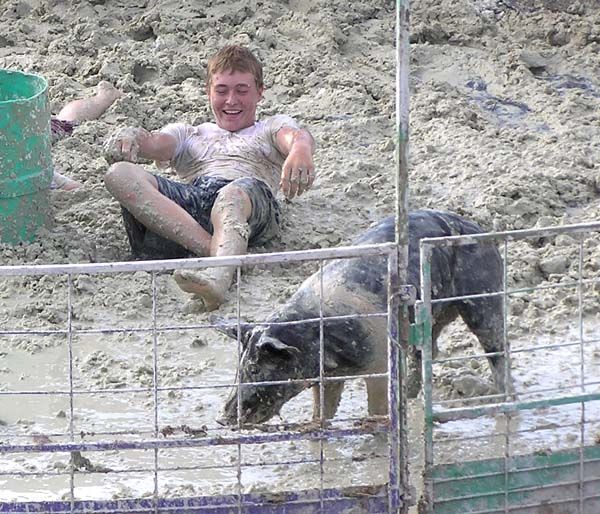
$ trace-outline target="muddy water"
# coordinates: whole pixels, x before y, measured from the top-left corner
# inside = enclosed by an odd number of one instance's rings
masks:
[[[395,81],[394,6],[388,1],[315,0],[207,3],[154,0],[148,2],[25,0],[0,2],[0,66],[40,73],[48,78],[51,107],[55,113],[70,99],[92,94],[101,79],[115,84],[124,93],[100,120],[83,124],[52,148],[56,169],[84,183],[84,189],[73,194],[52,193],[53,222],[34,244],[0,248],[2,265],[102,262],[130,259],[119,208],[101,182],[108,165],[99,152],[104,140],[117,129],[133,125],[155,130],[173,121],[203,122],[212,118],[204,92],[205,60],[222,44],[234,42],[251,46],[265,64],[266,90],[259,117],[286,112],[311,129],[317,143],[317,179],[312,191],[291,203],[284,202],[284,231],[264,252],[343,245],[372,222],[394,211],[394,85]],[[491,230],[516,229],[600,220],[599,140],[600,12],[596,1],[522,0],[417,0],[412,2],[410,206],[448,209],[464,214]],[[75,385],[91,388],[118,388],[119,394],[78,396],[73,431],[125,430],[132,427],[154,434],[152,399],[148,393],[126,393],[127,388],[149,387],[153,341],[149,335],[129,330],[117,335],[78,335],[73,342]],[[142,275],[96,282],[86,277],[74,277],[74,324],[80,328],[139,327],[147,323],[152,304],[147,278]],[[235,348],[211,330],[192,335],[175,331],[159,335],[161,386],[195,385],[210,377],[222,384],[234,380]],[[44,391],[67,388],[67,342],[65,336],[10,336],[0,338],[0,387]],[[0,323],[4,329],[65,329],[65,286],[50,279],[0,279]],[[55,439],[69,427],[69,404],[65,397],[1,395],[1,440],[30,442],[37,433]],[[579,252],[571,239],[558,238],[511,246],[509,284],[515,287],[548,286],[573,275]],[[518,340],[532,341],[550,331],[561,332],[577,310],[573,292],[550,291],[511,299],[511,336]],[[244,318],[260,320],[289,295],[313,267],[254,269],[245,274],[242,303]],[[211,428],[225,394],[225,390],[164,393],[160,423]],[[558,376],[578,377],[578,354],[554,355],[548,349],[516,360],[515,377],[526,390]],[[153,490],[151,471],[134,474],[95,474],[89,479],[76,478],[81,497],[141,495]],[[164,275],[160,281],[159,323],[170,325],[207,323],[208,317]],[[436,386],[441,400],[484,390],[488,380],[485,365],[442,366]],[[69,487],[64,477],[19,480],[2,474],[2,494],[31,499],[63,496]],[[214,449],[166,456],[169,465],[191,459],[219,463],[219,469],[201,471],[215,480],[205,490],[233,487],[235,473],[222,465],[238,458]],[[311,469],[292,477],[289,465],[249,472],[247,483],[256,487],[301,486],[316,475]],[[67,469],[68,455],[19,456],[6,462],[7,471]],[[116,468],[123,463],[151,463],[154,457],[145,452],[87,455],[94,465]],[[171,472],[159,489],[174,494],[195,491],[189,471]],[[458,328],[445,334],[446,355],[456,355],[475,345]],[[353,471],[364,467],[375,482],[382,468],[358,456],[336,477],[359,481]],[[599,277],[600,245],[596,239],[587,246],[583,262],[586,278]],[[340,454],[379,452],[382,448],[368,439],[340,444]],[[286,416],[309,419],[310,400],[306,395],[290,404]],[[587,290],[585,316],[598,321],[600,288]],[[356,385],[356,401],[344,398],[344,412],[361,414],[363,388]],[[476,423],[441,426],[453,436],[480,430]],[[540,447],[567,438],[548,431],[541,436]],[[280,462],[290,451],[260,447]],[[231,296],[218,314],[232,315],[237,310]],[[550,425],[578,416],[557,417],[543,412]],[[455,447],[468,448],[471,442],[458,442]],[[490,431],[498,422],[485,421]]]
[[[188,314],[169,318],[161,309],[170,294],[178,294],[166,274],[157,277],[156,340],[151,331],[149,276],[140,271],[127,279],[138,284],[136,310],[123,309],[126,297],[115,303],[108,300],[119,295],[118,285],[125,277],[76,276],[72,282],[78,286],[71,297],[74,328],[95,333],[75,333],[69,342],[66,335],[4,336],[0,361],[3,392],[26,391],[33,394],[0,396],[0,437],[13,443],[30,443],[108,440],[135,440],[182,436],[186,429],[213,437],[230,433],[215,422],[235,379],[237,352],[236,343],[210,328],[189,328],[198,316],[187,303]],[[387,481],[388,442],[385,436],[364,435],[325,443],[323,474],[320,469],[321,448],[318,442],[292,442],[246,446],[241,449],[243,491],[274,491],[325,486],[364,485]],[[128,451],[85,452],[77,462],[70,453],[42,454],[8,454],[0,481],[4,500],[46,500],[67,497],[70,490],[69,467],[93,473],[76,473],[74,482],[77,499],[101,499],[150,495],[154,493],[153,451]],[[435,427],[435,463],[505,456],[508,442],[513,455],[575,447],[581,443],[581,407],[565,406],[527,411],[509,418],[509,436],[504,415],[444,423]],[[584,320],[582,334],[587,344],[558,348],[535,349],[579,340],[579,321],[564,319],[565,330],[554,328],[547,334],[528,334],[512,338],[514,382],[521,401],[544,398],[566,387],[564,393],[592,392],[595,385],[580,388],[581,355],[585,377],[600,376],[600,319],[593,315]],[[240,456],[236,446],[160,451],[158,492],[166,496],[235,493],[238,489],[237,466]],[[438,405],[463,406],[473,397],[490,392],[489,372],[474,337],[458,321],[445,332],[440,342],[441,357],[459,359],[434,365],[434,394]],[[64,328],[66,311],[64,279],[49,277],[37,280],[53,291],[55,312],[30,317],[6,329],[25,325],[30,329]],[[347,386],[337,418],[338,427],[367,415],[364,383],[358,379]],[[422,449],[419,399],[410,402],[410,457],[414,480],[418,482]],[[307,390],[287,404],[273,423],[309,421],[312,413],[312,396]],[[593,444],[599,436],[600,406],[595,401],[586,407],[583,444]],[[24,295],[3,299],[3,307],[12,312],[31,311],[37,300]],[[156,425],[152,386],[155,355],[159,387]],[[103,301],[90,312],[85,310],[101,290]],[[71,428],[71,401],[68,392],[71,380],[75,390]],[[245,282],[240,290],[242,299],[251,294],[252,288]],[[33,479],[17,476],[24,472],[40,472]],[[244,319],[254,309],[242,309]],[[264,270],[250,270],[248,278]],[[107,333],[117,327],[123,332]]]
[[[438,463],[459,462],[464,459],[503,458],[507,450],[513,455],[524,455],[551,452],[596,444],[600,435],[600,401],[587,402],[584,409],[579,402],[571,405],[550,406],[518,411],[506,416],[501,414],[469,420],[452,421],[438,425],[435,429],[436,446],[435,459]],[[525,402],[598,392],[598,381],[594,378],[600,375],[600,321],[597,316],[584,320],[582,328],[583,343],[581,343],[578,321],[573,320],[572,329],[532,338],[516,338],[511,341],[514,380],[519,402]],[[469,367],[476,368],[479,377],[478,361],[465,359],[463,366],[452,367],[437,365],[437,398],[440,406],[453,407],[478,404],[465,398],[457,399],[460,394],[456,387],[454,393],[448,394],[448,378],[470,377]],[[482,386],[474,380],[474,391]]]
[[[72,296],[74,329],[103,331],[120,328],[120,333],[75,333],[70,341],[66,335],[4,336],[0,362],[2,373],[2,392],[28,392],[18,396],[0,395],[1,435],[14,444],[29,443],[107,440],[139,440],[157,437],[178,437],[190,429],[212,437],[228,433],[215,421],[235,379],[237,352],[235,343],[211,329],[188,328],[162,315],[160,309],[162,298],[157,299],[157,339],[148,331],[147,302],[141,300],[137,313],[122,310],[123,301],[115,305],[105,300],[97,315],[80,310],[91,298],[81,301],[81,291],[102,291],[105,299],[119,293],[111,290],[124,278],[81,276],[72,281],[80,287]],[[239,457],[237,446],[160,451],[158,455],[160,495],[235,493],[238,489],[237,461],[243,462],[241,482],[244,491],[272,491],[289,489],[291,484],[302,487],[368,485],[373,480],[382,483],[387,475],[387,446],[384,436],[361,436],[325,443],[322,448],[325,464],[320,473],[321,445],[316,442],[262,444],[243,447]],[[75,491],[78,498],[102,498],[142,496],[154,493],[154,453],[150,451],[110,451],[106,452],[84,452],[82,461],[73,462],[70,453],[42,454],[10,454],[4,459],[6,467],[0,479],[4,500],[60,499],[69,493],[69,470],[74,464],[81,470],[96,472],[90,475],[75,474]],[[366,415],[366,391],[361,381],[348,389],[338,418],[349,420]],[[277,422],[308,421],[312,414],[312,395],[307,391],[286,405]],[[3,306],[13,313],[32,305],[32,298],[21,297],[4,300]],[[61,300],[61,279],[43,279],[53,291],[57,307],[66,306]],[[155,357],[159,388],[156,425],[152,384]],[[42,330],[57,329],[57,324],[41,320],[36,327]],[[158,290],[169,290],[168,276],[158,277]],[[147,281],[142,272],[128,280],[139,281],[142,292]],[[31,330],[37,324],[31,315],[25,323]],[[76,393],[72,398],[67,394],[71,380]],[[40,473],[24,480],[18,473]],[[351,471],[340,482],[340,472],[343,468]]]
[[[112,339],[106,342],[120,355],[119,362],[106,357],[98,340],[82,340],[74,343],[76,384],[83,386],[117,388],[113,393],[79,395],[74,398],[74,426],[75,440],[95,441],[105,432],[104,439],[138,440],[154,436],[154,416],[152,392],[128,393],[125,389],[143,385],[124,368],[137,369],[132,375],[150,377],[151,364],[139,364],[148,345],[136,338],[128,338],[124,345]],[[174,362],[159,365],[160,382],[166,387],[200,386],[206,388],[199,391],[173,391],[159,394],[158,425],[160,433],[173,427],[175,438],[184,434],[179,428],[183,424],[192,429],[208,430],[211,436],[226,433],[214,423],[230,389],[214,389],[210,387],[231,382],[235,358],[223,359],[223,355],[232,354],[231,343],[214,342],[211,346],[180,353],[177,359],[178,377],[169,371]],[[159,452],[159,467],[164,468],[181,468],[181,471],[160,471],[159,493],[165,495],[234,493],[237,489],[237,447],[217,447],[208,449],[165,450]],[[321,479],[319,470],[320,448],[319,443],[295,442],[243,447],[242,462],[263,464],[244,467],[241,480],[245,491],[272,491],[289,489],[291,483],[304,487],[320,487]],[[83,478],[79,474],[75,481],[77,498],[104,498],[147,495],[153,492],[153,452],[149,451],[84,452],[96,470],[124,470],[117,475],[96,474]],[[69,397],[26,396],[16,403],[14,397],[3,397],[0,406],[7,427],[0,427],[0,434],[9,433],[12,442],[66,441],[70,438],[57,435],[69,431]],[[340,485],[340,471],[345,468],[344,485],[368,484],[370,480],[384,481],[387,468],[387,444],[379,437],[365,436],[325,444],[324,486]],[[61,347],[46,349],[38,355],[15,351],[4,362],[3,389],[39,390],[39,378],[44,377],[44,390],[65,390],[68,359]],[[43,476],[30,480],[3,476],[0,480],[4,500],[58,499],[68,492],[68,475],[61,478]],[[51,454],[16,454],[4,459],[4,472],[64,472],[69,469],[71,456],[65,453]],[[312,395],[303,394],[285,407],[281,417],[287,421],[308,420],[311,414]],[[347,395],[340,416],[347,418],[366,414],[364,386],[355,386]],[[182,341],[178,338],[160,338],[160,353],[167,352]],[[99,376],[107,365],[114,371],[110,376]],[[78,365],[80,352],[91,356]],[[126,433],[133,427],[142,434],[131,436]],[[194,362],[185,374],[186,362]],[[309,461],[294,465],[285,462]],[[128,471],[137,469],[147,470],[139,473]],[[85,439],[79,437],[80,431],[86,433]]]

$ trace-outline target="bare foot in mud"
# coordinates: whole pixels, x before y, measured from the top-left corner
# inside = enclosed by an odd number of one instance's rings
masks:
[[[181,289],[198,297],[202,300],[207,311],[211,311],[217,309],[225,300],[226,287],[225,289],[216,278],[210,276],[209,272],[204,271],[176,270],[173,275],[174,280]]]
[[[111,104],[117,99],[124,94],[114,86],[114,85],[107,81],[100,81],[96,87],[96,93],[97,97],[107,101]]]
[[[82,187],[83,185],[82,183],[72,179],[68,178],[67,181],[58,189],[65,191],[73,191],[78,189]]]
[[[57,172],[54,172],[51,187],[51,189],[65,191],[72,191],[81,188],[83,184],[71,178],[61,174]]]

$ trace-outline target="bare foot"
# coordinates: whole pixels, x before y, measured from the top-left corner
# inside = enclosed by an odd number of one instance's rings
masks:
[[[105,99],[111,103],[124,94],[110,83],[106,81],[100,81],[96,87],[96,93],[97,97]]]
[[[207,311],[211,311],[217,309],[225,300],[225,295],[227,288],[219,282],[223,282],[217,278],[210,277],[210,273],[205,270],[200,271],[182,270],[176,270],[173,275],[174,280],[183,291],[193,294],[201,298]]]
[[[82,187],[84,185],[83,184],[75,180],[69,178],[67,181],[60,189],[64,191],[73,191],[78,189]]]
[[[54,172],[51,187],[51,189],[57,190],[68,191],[72,191],[81,188],[83,184],[75,180],[68,177],[57,172]]]

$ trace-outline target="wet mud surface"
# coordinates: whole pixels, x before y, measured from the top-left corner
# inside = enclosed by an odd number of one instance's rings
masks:
[[[311,129],[317,143],[317,179],[312,190],[290,203],[282,200],[284,223],[282,236],[257,252],[329,247],[350,243],[356,234],[395,209],[395,89],[394,12],[389,2],[353,2],[310,0],[247,2],[116,1],[8,0],[0,4],[0,66],[42,74],[49,80],[49,104],[55,114],[70,99],[91,95],[101,79],[111,82],[125,93],[99,120],[80,124],[73,135],[52,146],[56,169],[85,184],[79,192],[51,192],[51,221],[34,244],[0,247],[2,265],[108,262],[131,259],[118,207],[101,182],[107,167],[100,146],[113,131],[130,125],[155,130],[172,121],[203,122],[212,117],[204,92],[206,59],[228,41],[248,45],[265,64],[266,91],[258,116],[287,113]],[[450,209],[473,219],[488,230],[512,230],[600,220],[600,7],[596,1],[522,0],[418,0],[411,3],[411,110],[409,202],[412,208]],[[91,440],[100,432],[122,434],[134,426],[147,438],[155,434],[152,385],[155,342],[148,329],[153,303],[150,275],[142,272],[104,277],[74,275],[70,301],[65,277],[0,277],[0,325],[12,333],[0,336],[0,391],[63,392],[69,385],[69,348],[66,334],[36,335],[15,333],[24,330],[66,330],[69,301],[73,304],[73,328],[96,331],[76,334],[72,342],[74,384],[82,389],[100,391],[78,397],[72,426]],[[583,241],[564,235],[508,243],[508,285],[524,290],[510,298],[508,334],[515,348],[578,338],[581,312],[586,339],[584,375],[596,373],[600,296],[598,282],[584,285],[581,298],[575,287],[549,287],[532,293],[527,288],[598,279],[600,252],[597,236]],[[161,392],[159,428],[184,426],[220,434],[215,420],[234,379],[237,348],[211,328],[188,328],[209,323],[207,313],[176,286],[169,273],[157,276],[158,361]],[[68,466],[95,469],[145,468],[138,472],[77,475],[78,497],[121,497],[152,494],[152,456],[146,451],[82,454],[91,464],[67,454],[17,454],[4,464],[0,485],[7,499],[44,499],[68,496]],[[68,396],[20,395],[0,395],[0,439],[23,442],[68,439],[71,414]],[[186,452],[165,452],[161,495],[182,495],[236,490],[236,451],[201,448]],[[258,266],[242,272],[240,311],[246,320],[263,320],[315,269],[314,264]],[[248,459],[269,458],[273,464],[245,469],[244,486],[255,490],[310,486],[319,478],[318,464],[282,465],[288,457],[319,459],[314,443],[284,443],[250,449]],[[577,385],[582,370],[577,346],[516,354],[512,367],[519,390],[540,396],[560,379]],[[351,484],[385,479],[386,442],[367,436],[331,444],[330,451],[343,460],[331,464],[331,480],[343,477]],[[436,401],[458,400],[488,392],[487,363],[480,357],[435,366]],[[522,426],[537,428],[515,446],[524,452],[577,444],[578,427],[565,428],[580,414],[566,408],[521,416]],[[442,357],[470,356],[478,346],[461,325],[446,330],[440,341]],[[490,456],[504,451],[500,443],[449,442],[452,457]],[[501,420],[444,424],[441,436],[449,439],[497,429]],[[340,420],[367,413],[362,380],[343,396]],[[283,420],[308,420],[313,405],[309,393],[285,405]],[[206,463],[203,483],[195,483],[184,468]],[[217,314],[230,317],[238,312],[234,292]],[[55,475],[23,481],[18,472],[57,471]],[[584,440],[594,441],[596,426],[590,421]]]

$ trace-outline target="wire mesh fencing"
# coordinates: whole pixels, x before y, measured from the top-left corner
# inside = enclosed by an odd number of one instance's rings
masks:
[[[326,350],[330,327],[363,322],[395,336],[394,303],[366,311],[360,305],[333,316],[327,309],[329,289],[323,267],[331,260],[373,258],[387,260],[391,286],[397,285],[394,244],[205,259],[96,264],[1,267],[3,319],[0,334],[0,370],[3,378],[0,393],[1,512],[397,512],[404,505],[399,407],[399,347],[384,340],[382,370],[348,374],[332,373]],[[260,375],[235,376],[251,336],[266,327],[316,334],[316,366],[303,368],[309,354],[295,356],[300,368],[294,376]],[[224,319],[206,315],[196,302],[188,300],[172,281],[171,271],[186,268],[200,270],[214,266],[236,266],[237,278]],[[318,307],[315,313],[280,322],[270,315],[298,286],[290,281],[290,268],[298,275],[314,271]],[[260,389],[258,404],[270,406],[271,412],[254,424],[243,417],[243,394]],[[382,415],[374,414],[366,393],[376,383],[386,406],[394,406]],[[272,344],[268,350],[274,370],[278,369],[284,350]],[[251,284],[272,282],[267,298],[257,298]],[[345,382],[343,397],[333,419],[326,415]],[[280,391],[293,390],[294,396],[272,406]],[[223,421],[223,408],[229,398],[234,418]]]
[[[425,431],[424,471],[424,490],[420,505],[421,512],[452,513],[551,513],[590,514],[600,511],[600,387],[600,266],[599,223],[586,224],[499,233],[421,240],[424,311],[435,317],[435,308],[446,303],[466,302],[475,305],[483,298],[500,299],[502,345],[498,352],[484,352],[466,326],[457,324],[445,334],[438,354],[434,355],[430,331],[423,347]],[[436,251],[446,247],[474,248],[483,244],[500,245],[503,262],[502,286],[496,290],[473,290],[471,295],[459,298],[436,298],[429,267]],[[491,380],[487,363],[497,357],[507,361],[506,376],[511,375],[514,390],[498,391]]]

